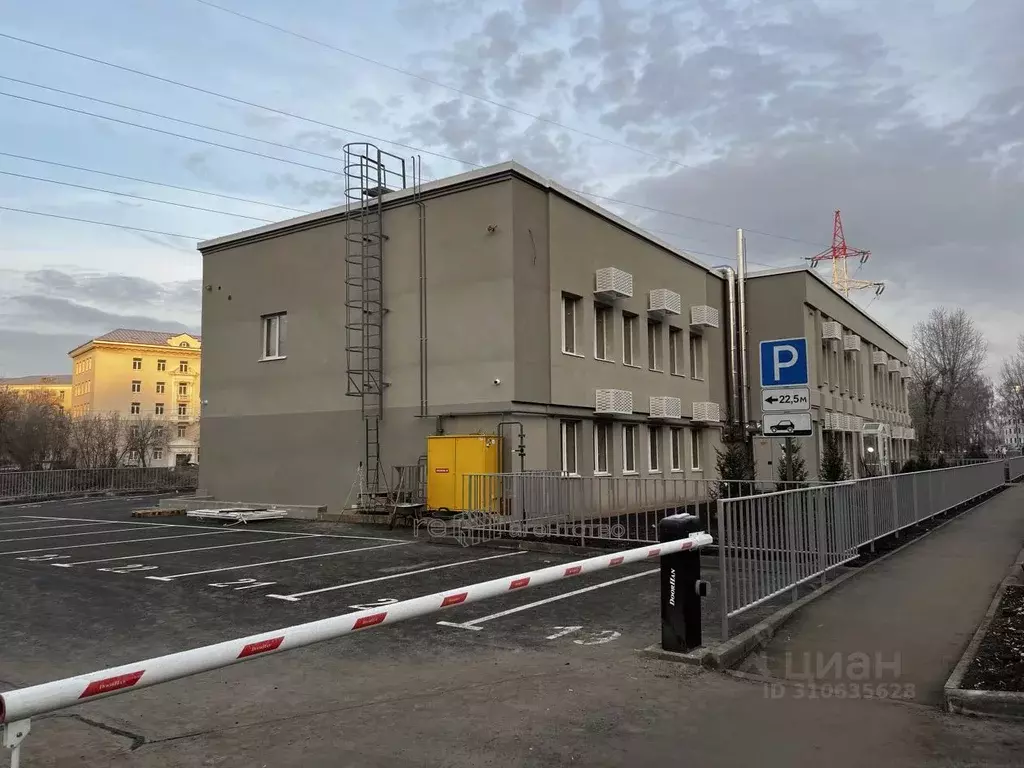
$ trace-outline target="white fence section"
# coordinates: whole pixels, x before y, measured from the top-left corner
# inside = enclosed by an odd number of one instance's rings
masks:
[[[721,633],[723,641],[729,637],[729,620],[791,590],[796,599],[796,588],[856,558],[863,546],[873,547],[874,542],[993,491],[1004,483],[1005,464],[1001,460],[950,468],[864,479],[819,487],[718,500],[716,532],[720,572]]]
[[[713,542],[711,535],[702,532],[691,535],[686,539],[626,550],[505,577],[393,603],[384,608],[372,608],[111,668],[57,681],[0,693],[0,720],[3,743],[13,749],[12,764],[16,766],[21,741],[29,731],[31,718],[96,699],[143,688],[225,667],[259,656],[295,649],[362,630],[391,624],[505,594],[627,564],[657,559],[662,556],[705,547]]]
[[[195,490],[198,482],[198,467],[116,467],[110,468],[24,471],[0,471],[0,502],[29,501],[84,496],[90,493]]]

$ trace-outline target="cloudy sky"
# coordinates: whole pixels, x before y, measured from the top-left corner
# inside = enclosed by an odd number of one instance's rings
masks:
[[[758,266],[798,265],[830,242],[833,209],[841,208],[849,242],[873,253],[856,277],[887,282],[881,297],[865,291],[855,299],[908,341],[914,324],[937,305],[966,307],[989,337],[993,368],[1023,328],[1021,243],[1024,237],[1024,2],[1013,0],[412,0],[340,3],[335,0],[145,0],[38,0],[5,9],[0,29],[0,376],[64,372],[72,345],[117,326],[198,331],[201,264],[195,241],[341,202],[340,147],[361,132],[401,155],[423,154],[425,176],[434,178],[513,158],[568,186],[602,196],[595,200],[711,264],[733,259],[736,226],[748,230],[748,257]],[[53,217],[83,219],[134,228],[121,229]]]

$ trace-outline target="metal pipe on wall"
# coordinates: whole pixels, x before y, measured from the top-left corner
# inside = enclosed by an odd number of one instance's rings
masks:
[[[728,266],[723,266],[716,268],[726,277],[727,285],[727,314],[729,377],[730,387],[729,392],[730,414],[730,420],[733,425],[740,423],[739,403],[740,399],[738,362],[737,355],[736,278],[736,270]]]
[[[428,413],[428,347],[427,324],[427,283],[426,208],[421,194],[422,176],[422,157],[416,156],[413,160],[414,188],[418,207],[419,243],[419,278],[420,382],[420,417],[426,417]]]
[[[746,309],[745,288],[746,268],[745,239],[742,229],[737,229],[737,248],[739,320],[740,373],[741,383],[741,422],[745,429],[750,420],[749,382],[748,371]]]

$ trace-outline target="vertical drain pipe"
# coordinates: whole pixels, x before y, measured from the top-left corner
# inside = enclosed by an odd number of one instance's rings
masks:
[[[721,266],[716,269],[725,276],[727,283],[727,319],[728,345],[730,422],[734,427],[740,423],[740,393],[737,348],[736,270],[729,266]]]
[[[414,186],[418,210],[419,242],[419,281],[420,381],[420,416],[425,418],[428,414],[428,348],[427,325],[427,273],[426,250],[426,212],[421,190],[422,176],[422,159],[417,155],[413,162]]]
[[[750,417],[749,386],[747,344],[746,300],[745,290],[746,268],[745,239],[742,229],[737,229],[737,247],[739,322],[738,332],[740,352],[741,422],[743,427],[745,440]]]

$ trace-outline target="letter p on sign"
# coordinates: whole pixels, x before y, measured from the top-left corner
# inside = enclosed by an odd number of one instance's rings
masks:
[[[760,375],[762,387],[795,386],[804,386],[808,384],[808,367],[807,342],[805,338],[796,338],[765,341],[760,342]]]

